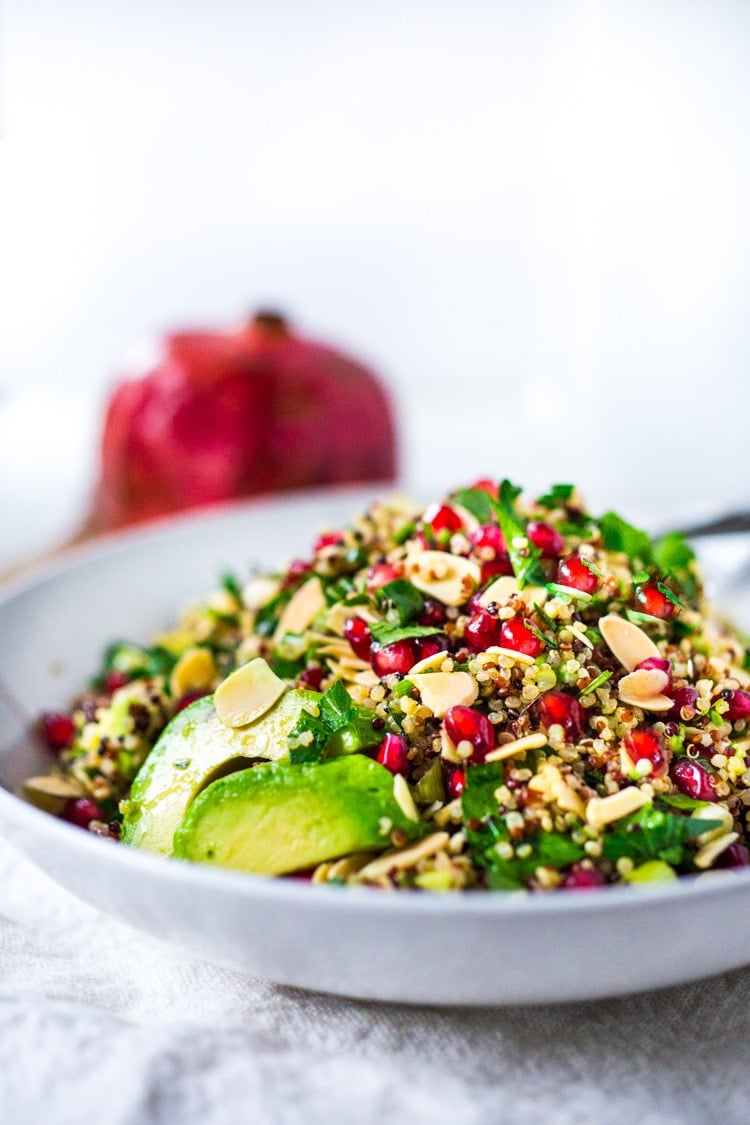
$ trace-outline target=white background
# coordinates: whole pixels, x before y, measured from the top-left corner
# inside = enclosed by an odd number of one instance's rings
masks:
[[[284,307],[306,330],[352,349],[383,372],[400,403],[405,478],[422,491],[485,473],[509,475],[534,487],[554,479],[579,479],[598,509],[615,504],[652,513],[655,524],[698,510],[746,502],[750,274],[750,4],[722,2],[647,3],[340,0],[128,0],[6,0],[2,31],[2,140],[0,144],[0,523],[20,551],[61,533],[90,485],[101,399],[132,343],[170,326],[231,323],[261,303]]]

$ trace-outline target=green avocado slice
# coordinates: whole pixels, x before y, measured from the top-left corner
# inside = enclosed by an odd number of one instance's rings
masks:
[[[390,846],[390,833],[393,828],[401,829],[409,841],[420,838],[430,830],[426,824],[408,819],[393,796],[394,776],[383,766],[358,754],[319,763],[265,763],[215,781],[196,798],[174,836],[174,855],[180,858],[263,875],[284,875],[358,851],[383,850]]]
[[[285,693],[274,707],[252,724],[236,729],[225,725],[217,716],[211,696],[200,699],[176,715],[162,733],[134,781],[129,798],[120,805],[123,812],[122,839],[124,843],[159,854],[171,855],[175,830],[195,796],[210,783],[231,771],[246,768],[250,761],[259,758],[273,760],[288,757],[287,737],[296,725],[303,707],[320,700],[319,693],[291,689]]]

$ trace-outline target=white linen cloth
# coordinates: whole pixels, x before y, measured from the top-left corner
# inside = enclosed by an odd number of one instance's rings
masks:
[[[413,1008],[356,1002],[283,988],[202,963],[126,927],[77,901],[0,840],[0,1121],[5,1125],[240,1125],[244,1123],[404,1123],[592,1125],[700,1122],[733,1125],[748,1121],[750,1093],[750,968],[680,988],[629,998],[562,1006],[473,1010]],[[458,958],[445,972],[471,971]]]

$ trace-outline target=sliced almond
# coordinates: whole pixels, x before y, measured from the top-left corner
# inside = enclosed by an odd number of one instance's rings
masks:
[[[314,576],[307,581],[295,593],[283,611],[274,634],[274,644],[278,644],[286,633],[302,633],[310,624],[318,613],[326,605],[322,583],[318,577]]]
[[[419,822],[419,816],[408,783],[402,775],[398,773],[394,775],[393,788],[393,792],[394,798],[407,819],[415,823]]]
[[[23,794],[30,803],[43,810],[54,813],[60,812],[67,801],[84,795],[84,791],[81,785],[73,778],[55,774],[32,777],[23,782],[22,787]]]
[[[415,674],[426,672],[436,672],[442,669],[442,665],[448,660],[453,664],[452,659],[448,653],[444,651],[440,651],[419,661],[413,665],[408,674],[408,678],[412,680]]]
[[[478,698],[478,685],[471,675],[463,670],[455,672],[433,672],[414,675],[410,673],[408,677],[418,689],[423,704],[431,710],[436,717],[443,717],[452,707],[460,705],[469,706]]]
[[[218,675],[213,655],[207,648],[195,647],[189,649],[182,655],[173,668],[170,678],[170,690],[174,698],[178,698],[191,691],[209,689]]]
[[[355,673],[352,678],[354,683],[367,687],[372,687],[379,683],[379,678],[375,672],[371,668],[369,669],[360,671]]]
[[[485,607],[492,602],[501,604],[510,600],[512,596],[520,597],[530,609],[533,605],[542,605],[547,600],[549,593],[545,587],[537,586],[528,586],[520,589],[517,579],[510,575],[503,575],[496,579],[480,596],[479,603]]]
[[[406,575],[419,590],[444,604],[454,606],[462,605],[476,591],[481,579],[481,569],[479,564],[469,559],[453,555],[448,552],[428,550],[409,555],[405,564]]]
[[[258,575],[250,580],[245,586],[242,592],[242,598],[244,606],[251,610],[256,610],[267,604],[278,592],[280,588],[279,580],[263,575]]]
[[[217,688],[214,697],[214,703],[218,717],[224,724],[234,728],[245,726],[258,719],[270,709],[287,689],[285,684],[262,658],[256,658],[229,675]]]
[[[738,840],[739,836],[737,832],[730,832],[708,842],[695,853],[694,858],[694,862],[696,866],[702,869],[706,869],[710,867],[718,856],[730,846]]]
[[[639,707],[644,710],[657,712],[670,710],[675,702],[662,692],[669,682],[668,674],[660,669],[638,669],[622,678],[618,685],[618,695],[620,700],[627,705]]]
[[[451,836],[446,832],[437,832],[427,837],[416,844],[397,852],[392,852],[377,858],[359,871],[359,878],[372,879],[385,875],[394,870],[401,870],[415,866],[419,861],[440,851],[448,845]]]
[[[524,754],[529,750],[539,749],[547,745],[548,740],[546,735],[537,732],[506,743],[491,751],[486,755],[484,760],[488,762],[501,761],[514,756]]]
[[[648,802],[650,798],[635,786],[629,786],[610,796],[603,798],[591,798],[586,808],[586,821],[595,828],[601,828],[636,811]]]
[[[519,651],[505,648],[500,646],[491,646],[485,651],[488,653],[506,657],[511,659],[517,663],[528,665],[534,664],[535,658],[527,655]]]
[[[360,617],[370,625],[381,618],[365,605],[349,606],[339,601],[331,607],[326,616],[325,625],[327,630],[342,637],[346,621],[355,616]]]
[[[609,614],[600,619],[599,628],[605,643],[616,658],[628,672],[634,671],[638,665],[647,659],[661,656],[658,648],[654,642],[639,626],[616,614]]]

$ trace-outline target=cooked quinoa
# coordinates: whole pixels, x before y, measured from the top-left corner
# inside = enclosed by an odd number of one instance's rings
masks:
[[[706,602],[692,549],[675,533],[655,541],[612,512],[594,519],[572,485],[558,485],[532,503],[508,482],[479,482],[423,509],[399,497],[375,503],[346,528],[321,534],[310,553],[273,574],[257,574],[245,582],[229,574],[211,597],[184,613],[174,630],[155,638],[151,647],[113,644],[96,679],[67,715],[49,714],[42,719],[49,743],[60,753],[55,776],[30,781],[27,795],[102,835],[118,835],[119,804],[170,717],[252,659],[261,656],[286,684],[343,697],[373,729],[367,753],[393,773],[395,800],[427,825],[423,839],[408,844],[384,824],[383,848],[322,863],[309,873],[314,881],[442,891],[454,889],[555,890],[650,880],[747,864],[750,809],[750,678],[745,643]],[[288,739],[292,762],[325,758],[325,733],[313,712]]]

